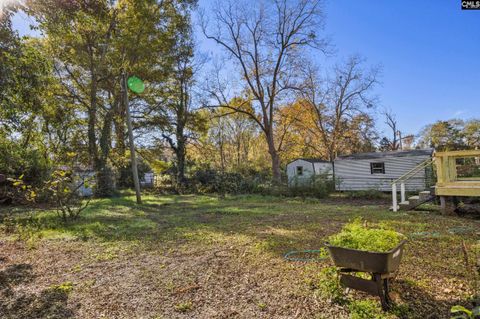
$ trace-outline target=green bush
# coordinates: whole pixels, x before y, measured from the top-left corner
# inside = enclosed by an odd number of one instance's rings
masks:
[[[118,168],[118,187],[133,188],[134,186],[133,176],[132,173],[131,162],[129,159],[123,161],[123,165]],[[137,167],[139,179],[142,180],[145,174],[152,171],[151,167],[142,159],[139,157]]]
[[[381,252],[387,252],[394,248],[404,239],[403,235],[392,230],[377,228],[369,228],[364,226],[361,219],[359,217],[350,223],[346,224],[340,233],[330,236],[328,240],[331,245],[348,248],[361,250]]]
[[[187,191],[189,190],[193,192],[206,193],[231,194],[244,194],[253,193],[255,181],[251,176],[245,176],[239,173],[233,172],[226,172],[209,169],[204,169],[200,170],[196,170],[188,180],[187,183]]]
[[[43,156],[40,151],[28,148],[23,148],[13,143],[6,141],[2,141],[0,144],[0,173],[12,177],[24,176],[24,181],[30,184],[41,184],[48,175],[51,165],[48,159]]]
[[[202,168],[192,171],[184,186],[182,186],[181,193],[205,193],[228,194],[256,194],[268,196],[299,197],[305,198],[306,197],[323,198],[329,195],[334,189],[334,182],[326,176],[316,176],[310,184],[291,186],[289,187],[285,184],[274,183],[270,175],[264,172],[247,171],[242,173],[236,172],[227,172],[206,168]]]

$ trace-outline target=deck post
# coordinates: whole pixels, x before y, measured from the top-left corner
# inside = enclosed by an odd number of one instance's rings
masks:
[[[405,183],[403,180],[400,185],[401,197],[401,202],[405,202],[406,198],[405,200]]]
[[[453,215],[455,212],[456,205],[454,202],[453,198],[446,196],[440,196],[440,202],[441,210],[442,214],[449,215]]]
[[[396,183],[393,183],[392,186],[392,207],[394,212],[397,212],[398,208],[397,203],[397,187]]]

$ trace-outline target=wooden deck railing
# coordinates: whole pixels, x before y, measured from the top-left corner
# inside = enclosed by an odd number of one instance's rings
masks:
[[[461,151],[455,151],[435,152],[435,161],[437,174],[436,195],[441,196],[480,196],[480,177],[459,177],[457,170],[457,158],[478,158],[477,161],[480,161],[480,150],[465,150]]]

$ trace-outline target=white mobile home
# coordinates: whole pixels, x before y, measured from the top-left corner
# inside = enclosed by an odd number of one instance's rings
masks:
[[[304,185],[308,185],[312,182],[313,176],[318,175],[332,174],[332,163],[323,160],[317,159],[299,158],[288,163],[287,168],[288,186]]]
[[[391,191],[391,182],[408,172],[422,162],[432,157],[433,149],[419,149],[415,150],[384,152],[376,152],[356,154],[338,157],[334,162],[334,168],[336,183],[336,189],[341,191],[352,190],[363,190],[374,189],[382,191]],[[406,181],[405,186],[407,191],[414,191],[423,190],[428,187],[426,170],[421,170],[410,179]]]

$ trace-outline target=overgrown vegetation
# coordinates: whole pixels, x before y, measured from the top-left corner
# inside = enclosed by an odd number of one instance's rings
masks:
[[[374,228],[367,227],[366,223],[361,218],[357,218],[344,226],[341,232],[332,236],[330,236],[328,240],[331,245],[347,248],[369,251],[382,252],[387,252],[396,247],[404,238],[406,237],[391,229]]]
[[[53,171],[50,179],[46,182],[45,186],[50,194],[50,202],[53,204],[58,215],[65,222],[77,219],[82,211],[87,207],[91,198],[83,199],[79,193],[79,191],[82,187],[89,188],[89,180],[84,180],[74,176],[72,169],[68,168],[61,168]]]
[[[232,196],[164,195],[160,196],[144,195],[143,205],[135,205],[135,197],[129,193],[125,196],[106,199],[94,199],[74,222],[65,223],[50,209],[34,210],[17,208],[0,211],[4,217],[0,233],[3,254],[9,256],[5,264],[29,263],[37,276],[17,289],[32,289],[40,285],[47,288],[64,283],[68,296],[79,303],[76,316],[90,318],[101,312],[106,317],[136,316],[172,318],[185,311],[187,316],[200,317],[210,309],[227,313],[233,308],[243,317],[275,317],[278,312],[293,317],[298,309],[312,318],[321,314],[326,318],[376,315],[381,306],[377,299],[353,292],[346,294],[339,284],[336,271],[328,260],[308,263],[286,261],[283,257],[287,251],[302,249],[318,249],[325,240],[341,231],[341,227],[361,215],[373,229],[379,224],[383,228],[397,230],[407,235],[422,232],[439,233],[437,237],[412,236],[406,247],[400,271],[392,285],[398,307],[384,314],[384,318],[423,318],[434,315],[440,318],[449,318],[451,306],[458,304],[472,310],[470,302],[474,294],[474,284],[463,261],[462,240],[469,248],[479,240],[475,234],[478,221],[438,215],[433,212],[411,212],[407,214],[393,214],[378,204],[353,204],[343,197],[330,201],[254,195]],[[14,294],[1,297],[12,305],[21,296]],[[451,227],[464,227],[461,235],[448,232]],[[134,296],[137,307],[131,308],[130,296]],[[163,303],[160,311],[156,306],[160,299]],[[432,214],[436,222],[431,224]]]

